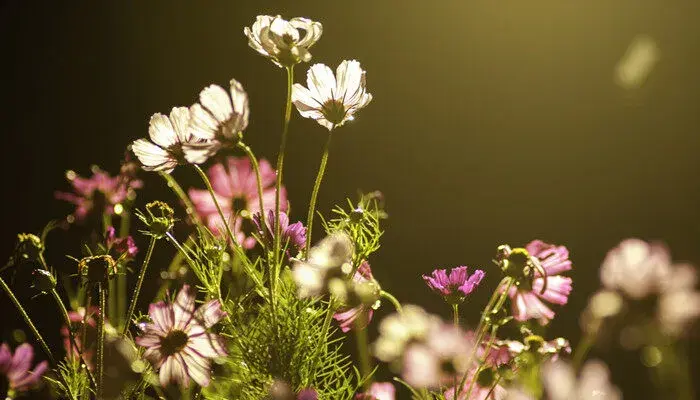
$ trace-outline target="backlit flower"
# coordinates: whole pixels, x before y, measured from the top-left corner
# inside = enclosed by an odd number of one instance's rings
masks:
[[[466,297],[479,285],[485,274],[482,270],[477,270],[470,276],[465,265],[460,267],[452,268],[449,273],[444,269],[436,269],[429,275],[423,275],[424,280],[430,289],[444,297],[446,301],[452,304],[457,304],[463,302]]]
[[[149,122],[149,133],[150,141],[146,139],[139,139],[133,142],[131,148],[141,163],[144,170],[151,171],[163,171],[169,173],[179,164],[194,163],[199,164],[205,162],[214,152],[211,147],[204,144],[202,139],[193,136],[190,132],[189,126],[190,122],[190,110],[186,107],[176,107],[171,110],[169,117],[159,113],[153,114]]]
[[[237,142],[241,136],[241,132],[245,130],[248,124],[249,112],[248,97],[241,84],[233,78],[230,82],[230,92],[217,85],[210,85],[201,91],[199,97],[199,103],[195,103],[191,108],[190,131],[195,137],[208,140],[207,144],[201,146],[208,148],[214,153],[222,144]]]
[[[368,325],[372,318],[374,310],[374,306],[379,296],[380,288],[373,276],[371,270],[370,266],[365,260],[358,268],[353,277],[351,290],[357,299],[354,302],[359,304],[352,307],[345,307],[336,312],[333,317],[340,325],[342,331],[347,332],[354,328],[363,329]],[[374,296],[370,293],[374,291]]]
[[[306,239],[306,229],[300,221],[293,224],[289,224],[289,218],[286,213],[281,212],[279,217],[281,236],[281,242],[283,246],[287,245],[287,254],[295,254],[304,247]],[[267,246],[273,245],[273,239],[275,231],[275,213],[272,209],[268,209],[265,220],[266,226],[262,227],[261,215],[259,211],[253,215],[253,220],[256,226],[259,235]]]
[[[297,286],[298,294],[299,297],[311,297],[320,295],[327,291],[327,285],[330,279],[334,277],[340,277],[351,272],[351,259],[354,251],[354,247],[350,238],[347,234],[338,232],[326,237],[310,249],[307,259],[303,261],[299,260],[294,263],[292,270],[292,276]]]
[[[294,18],[289,21],[284,20],[279,16],[262,15],[257,17],[251,28],[244,27],[244,33],[248,38],[248,45],[262,55],[269,58],[278,66],[291,66],[298,63],[311,61],[312,56],[308,50],[318,41],[322,33],[322,24],[305,18]]]
[[[13,398],[19,392],[27,391],[38,383],[42,375],[47,369],[47,362],[43,361],[36,365],[33,371],[30,370],[33,359],[33,349],[31,345],[27,343],[18,346],[13,355],[7,343],[3,343],[0,347],[0,379],[7,381],[6,393],[0,392],[2,398]]]
[[[330,131],[336,127],[342,126],[345,122],[353,119],[356,112],[367,105],[372,99],[372,95],[366,92],[365,77],[365,72],[361,67],[359,62],[355,60],[345,60],[338,66],[335,76],[330,68],[323,64],[316,64],[310,67],[307,73],[307,88],[299,84],[294,84],[292,95],[292,100],[302,117],[313,119]]]
[[[219,204],[226,219],[232,230],[236,231],[236,240],[247,248],[252,248],[255,244],[254,238],[245,236],[241,229],[242,222],[241,218],[247,218],[260,211],[259,200],[256,175],[248,158],[227,157],[226,166],[219,164],[213,165],[207,172]],[[219,235],[222,231],[223,223],[210,193],[206,190],[190,189],[188,193],[197,212],[206,222],[209,228],[214,233]],[[267,160],[261,159],[259,163],[261,183],[263,188],[263,205],[266,210],[275,209],[275,186],[276,173]],[[280,195],[280,208],[284,212],[287,207],[286,190],[282,187]]]
[[[698,280],[697,271],[693,266],[685,264],[674,266],[666,278],[661,281],[661,285],[662,291],[659,297],[657,315],[662,331],[668,335],[679,336],[686,332],[689,324],[700,316],[700,292],[694,289]]]
[[[121,237],[117,237],[115,227],[109,226],[106,233],[105,243],[107,250],[115,259],[124,260],[133,260],[138,252],[138,249],[132,236]]]
[[[441,323],[440,318],[427,312],[419,306],[411,305],[405,305],[402,313],[395,313],[390,315],[382,320],[379,325],[379,336],[373,346],[373,351],[376,357],[381,360],[387,362],[392,362],[402,355],[407,345],[413,341],[421,341],[425,339],[430,331]]]
[[[173,303],[157,302],[149,306],[149,315],[152,322],[145,325],[142,334],[135,340],[137,344],[146,348],[144,354],[158,372],[161,386],[167,386],[171,381],[187,387],[191,379],[204,388],[210,381],[210,363],[211,359],[226,355],[225,345],[221,337],[207,330],[227,315],[222,310],[218,300],[212,300],[195,309],[195,296],[191,293],[188,286],[184,284]]]
[[[585,363],[581,369],[580,376],[577,378],[574,370],[571,365],[562,361],[558,361],[551,363],[546,363],[542,369],[542,379],[548,400],[618,400],[622,398],[620,391],[609,381],[610,376],[609,371],[606,365],[599,361],[593,360]]]
[[[534,240],[525,247],[526,255],[529,259],[527,268],[534,270],[532,279],[525,277],[521,279],[518,287],[511,287],[509,294],[511,300],[513,316],[516,320],[521,321],[532,319],[537,319],[541,325],[545,325],[556,315],[542,300],[552,303],[562,305],[566,304],[572,288],[572,279],[558,274],[572,269],[568,248],[545,243],[539,240]],[[516,249],[512,254],[517,254]]]
[[[396,390],[394,386],[391,382],[373,382],[367,391],[356,395],[354,400],[395,400],[396,394]]]
[[[84,178],[78,175],[73,171],[67,171],[66,176],[73,188],[74,193],[60,192],[55,192],[55,198],[75,204],[77,208],[69,218],[69,222],[75,220],[81,222],[91,213],[113,215],[115,206],[132,197],[134,189],[142,188],[142,182],[130,176],[120,174],[114,177],[93,165],[91,178]]]
[[[660,243],[648,243],[639,239],[626,239],[608,253],[601,266],[600,272],[601,280],[604,286],[610,289],[618,289],[634,299],[640,299],[653,292],[657,292],[662,279],[669,274],[671,266],[671,257],[667,248]]]

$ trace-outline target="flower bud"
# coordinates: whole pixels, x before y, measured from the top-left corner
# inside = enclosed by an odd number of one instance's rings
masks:
[[[43,243],[39,237],[30,233],[21,233],[17,235],[18,241],[15,250],[15,257],[16,261],[33,261],[38,260],[40,255],[44,249]]]
[[[173,228],[174,222],[174,211],[169,205],[161,201],[153,201],[146,205],[146,214],[139,212],[137,215],[142,222],[148,226],[148,230],[147,234],[159,239],[163,237]]]
[[[37,289],[42,292],[48,292],[55,289],[57,283],[55,278],[51,272],[43,269],[37,269],[33,271],[33,287]]]
[[[95,256],[85,257],[81,259],[78,265],[78,271],[80,276],[86,278],[89,283],[103,283],[117,274],[117,264],[111,256],[107,255],[99,255]]]

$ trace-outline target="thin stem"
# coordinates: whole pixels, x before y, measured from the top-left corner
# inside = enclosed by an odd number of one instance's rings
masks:
[[[459,327],[459,305],[455,303],[456,304],[452,304],[453,318],[453,323],[455,327]]]
[[[286,68],[287,84],[287,91],[285,103],[285,110],[283,128],[276,168],[277,176],[275,187],[275,219],[274,246],[275,264],[278,264],[280,255],[281,244],[280,211],[280,197],[282,182],[284,163],[284,159],[288,133],[289,123],[291,119],[291,111],[292,105],[291,98],[293,82],[293,65]]]
[[[381,290],[380,292],[380,296],[385,298],[390,301],[395,308],[398,313],[400,314],[404,313],[401,305],[399,301],[392,295],[388,292]]]
[[[55,367],[57,364],[55,359],[48,346],[43,338],[33,323],[29,316],[4,280],[0,276],[0,285],[6,293],[19,312],[39,343],[41,348],[45,353],[51,364]]]
[[[371,383],[371,379],[365,379],[371,372],[371,364],[368,349],[368,344],[367,331],[366,327],[362,327],[360,323],[356,319],[355,324],[355,333],[358,351],[358,356],[361,375],[363,379],[363,386],[366,391]]]
[[[97,380],[96,397],[98,400],[103,398],[104,365],[104,360],[105,322],[105,312],[107,292],[103,286],[103,283],[98,283],[97,286],[99,297],[98,323],[97,328],[97,349],[96,353],[97,363]]]
[[[579,370],[588,352],[592,346],[595,342],[595,337],[592,333],[587,333],[579,342],[573,354],[572,361],[572,366],[575,372]]]
[[[116,321],[116,325],[118,329],[123,327],[124,319],[127,309],[128,292],[126,271],[123,272],[125,273],[117,275],[116,280],[116,292],[112,296],[116,297],[117,301],[117,310],[116,314],[118,318]],[[129,210],[125,208],[121,215],[119,233],[119,238],[124,238],[128,237],[131,223],[131,214]]]
[[[146,272],[149,263],[152,255],[155,244],[157,240],[155,237],[151,237],[151,239],[146,254],[145,258],[140,270],[136,288],[135,289],[126,317],[122,333],[124,335],[126,335],[129,329],[138,299],[143,282]]]
[[[332,135],[329,131],[328,137],[324,146],[322,158],[311,196],[307,218],[306,246],[305,247],[305,258],[308,258],[309,251],[312,237],[313,219],[315,214],[316,202],[321,183],[324,175],[329,153]]]
[[[267,226],[266,221],[267,215],[266,215],[264,207],[263,190],[259,165],[258,161],[251,148],[240,141],[237,147],[238,147],[244,151],[248,157],[250,161],[254,171],[256,178],[259,205],[261,225],[261,228],[264,232]],[[265,247],[264,241],[261,245]]]
[[[168,188],[169,186],[176,195],[183,203],[187,214],[197,226],[202,226],[202,221],[189,197],[182,188],[179,184],[172,176],[173,175],[163,172],[159,172],[160,176],[166,181]]]
[[[224,214],[211,184],[205,172],[196,164],[192,164],[195,169],[198,173],[205,184],[215,205],[221,219],[225,227],[227,235],[227,239],[231,242],[234,247],[238,246],[230,226],[227,219]]]

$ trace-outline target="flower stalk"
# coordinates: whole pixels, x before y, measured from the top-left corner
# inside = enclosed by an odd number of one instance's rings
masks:
[[[124,336],[128,333],[131,323],[140,292],[145,276],[148,265],[150,261],[157,238],[154,236],[152,236],[146,253],[145,258],[140,270],[138,279],[137,283],[126,317],[122,333]]]
[[[96,399],[103,399],[104,368],[104,355],[105,327],[105,318],[107,291],[104,287],[104,283],[97,283],[97,288],[99,296],[98,322],[97,327],[97,348],[96,352],[97,364],[97,376]],[[133,298],[136,299],[137,295]]]
[[[160,170],[159,174],[166,182],[167,185],[173,192],[183,203],[185,207],[185,211],[188,216],[194,224],[201,227],[202,223],[201,219],[190,199],[182,188],[179,184],[176,179],[173,178],[171,174],[161,171]]]
[[[284,162],[289,125],[291,118],[292,101],[291,101],[293,81],[293,64],[285,68],[287,79],[287,93],[285,103],[285,110],[283,128],[276,167],[277,173],[275,188],[275,220],[274,245],[275,265],[279,264],[279,260],[281,249],[280,206],[280,195],[282,182]],[[261,212],[265,212],[261,207]]]
[[[233,247],[237,247],[238,243],[236,242],[235,237],[228,222],[216,197],[216,195],[210,182],[205,172],[201,168],[198,164],[192,164],[195,169],[198,173],[205,184],[210,195],[213,201],[221,219],[225,227],[227,235],[227,239],[231,242]]]
[[[305,258],[308,259],[308,255],[311,244],[313,221],[316,210],[316,203],[319,190],[325,171],[329,154],[331,140],[333,135],[329,132],[328,137],[325,143],[322,156],[321,161],[313,189],[309,206],[307,217],[307,231],[305,251]]]
[[[404,313],[401,305],[399,301],[392,295],[388,292],[381,290],[380,295],[380,296],[385,298],[390,301],[398,313],[400,314]]]

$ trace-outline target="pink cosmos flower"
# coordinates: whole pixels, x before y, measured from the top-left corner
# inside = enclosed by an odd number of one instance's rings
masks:
[[[17,347],[13,355],[8,345],[4,342],[0,347],[0,379],[6,380],[8,386],[7,391],[8,399],[13,397],[14,392],[20,392],[27,391],[37,383],[47,368],[47,362],[43,361],[36,365],[33,371],[30,371],[31,364],[33,359],[33,349],[30,344],[25,343]]]
[[[297,394],[296,400],[318,400],[318,394],[316,390],[312,388],[307,388],[302,390]]]
[[[396,392],[395,388],[392,383],[388,382],[375,382],[370,385],[370,389],[363,393],[355,395],[355,400],[395,400],[395,396]]]
[[[132,191],[142,187],[142,182],[125,174],[112,177],[106,172],[96,167],[92,168],[93,175],[89,178],[84,178],[78,175],[73,171],[68,171],[66,175],[69,181],[73,187],[74,193],[56,191],[54,195],[56,199],[67,201],[76,205],[76,209],[70,218],[80,222],[84,220],[92,212],[100,214],[105,213],[111,216],[114,212],[114,206],[126,200]]]
[[[257,179],[248,158],[227,157],[226,166],[219,164],[214,164],[208,171],[208,176],[224,215],[236,236],[236,240],[246,248],[252,248],[255,244],[255,238],[247,237],[242,231],[242,217],[247,218],[260,211],[259,198],[257,188]],[[206,222],[210,230],[216,234],[220,234],[223,223],[219,215],[214,202],[207,190],[189,189],[189,195],[198,213]],[[263,189],[263,206],[266,210],[275,208],[275,187],[276,173],[267,160],[261,159],[259,164],[260,168],[261,182]],[[280,211],[286,211],[287,207],[286,190],[282,187],[280,195]]]
[[[470,277],[468,273],[468,267],[464,266],[459,266],[450,270],[449,275],[445,269],[437,269],[432,272],[430,276],[423,275],[424,280],[430,289],[444,297],[449,303],[454,304],[460,303],[464,301],[465,297],[475,290],[483,278],[485,274],[483,270],[476,270]]]
[[[441,323],[432,327],[423,342],[414,342],[408,346],[403,356],[402,377],[405,381],[414,387],[434,388],[453,382],[455,372],[460,376],[468,370],[467,362],[474,344],[463,331],[451,324]]]
[[[350,308],[342,310],[334,314],[333,318],[340,324],[341,330],[345,333],[354,328],[364,329],[368,325],[372,318],[374,309],[370,305],[360,304],[360,305]],[[365,260],[357,270],[353,276],[353,281],[357,284],[368,283],[374,281],[370,266]]]
[[[306,239],[306,229],[300,221],[290,225],[288,216],[285,212],[280,212],[280,230],[282,235],[281,242],[283,247],[286,243],[288,255],[292,253],[296,254],[300,250],[304,247]],[[259,211],[253,215],[253,220],[256,226],[259,235],[267,246],[272,246],[275,229],[275,213],[273,209],[267,210],[265,222],[266,224],[265,228],[262,227],[261,216]]]
[[[534,240],[527,245],[526,249],[530,256],[535,259],[546,273],[546,278],[535,268],[535,276],[531,284],[527,282],[522,282],[520,287],[511,287],[509,294],[511,301],[513,314],[516,320],[522,321],[536,318],[541,325],[546,325],[556,314],[542,300],[561,305],[566,304],[572,288],[572,279],[558,274],[572,269],[572,264],[569,258],[569,253],[567,247],[548,244],[539,240]]]
[[[651,293],[659,290],[659,286],[663,279],[669,274],[672,262],[670,252],[662,243],[648,243],[642,240],[633,238],[624,240],[616,247],[609,251],[600,268],[601,281],[606,288],[620,290],[633,299],[640,299]]]
[[[137,344],[146,348],[144,355],[154,366],[156,370],[160,370],[159,376],[161,385],[166,386],[173,381],[188,388],[191,379],[204,388],[210,383],[210,360],[227,354],[222,337],[207,331],[227,314],[221,310],[221,305],[218,300],[212,300],[195,309],[195,296],[191,293],[188,285],[184,285],[177,295],[174,303],[157,302],[149,306],[149,315],[152,322],[145,325],[143,333],[135,340]]]
[[[133,260],[138,252],[138,249],[132,236],[128,236],[123,238],[117,237],[114,227],[110,226],[107,230],[105,241],[107,247],[107,251],[112,254],[114,259],[120,259]]]

